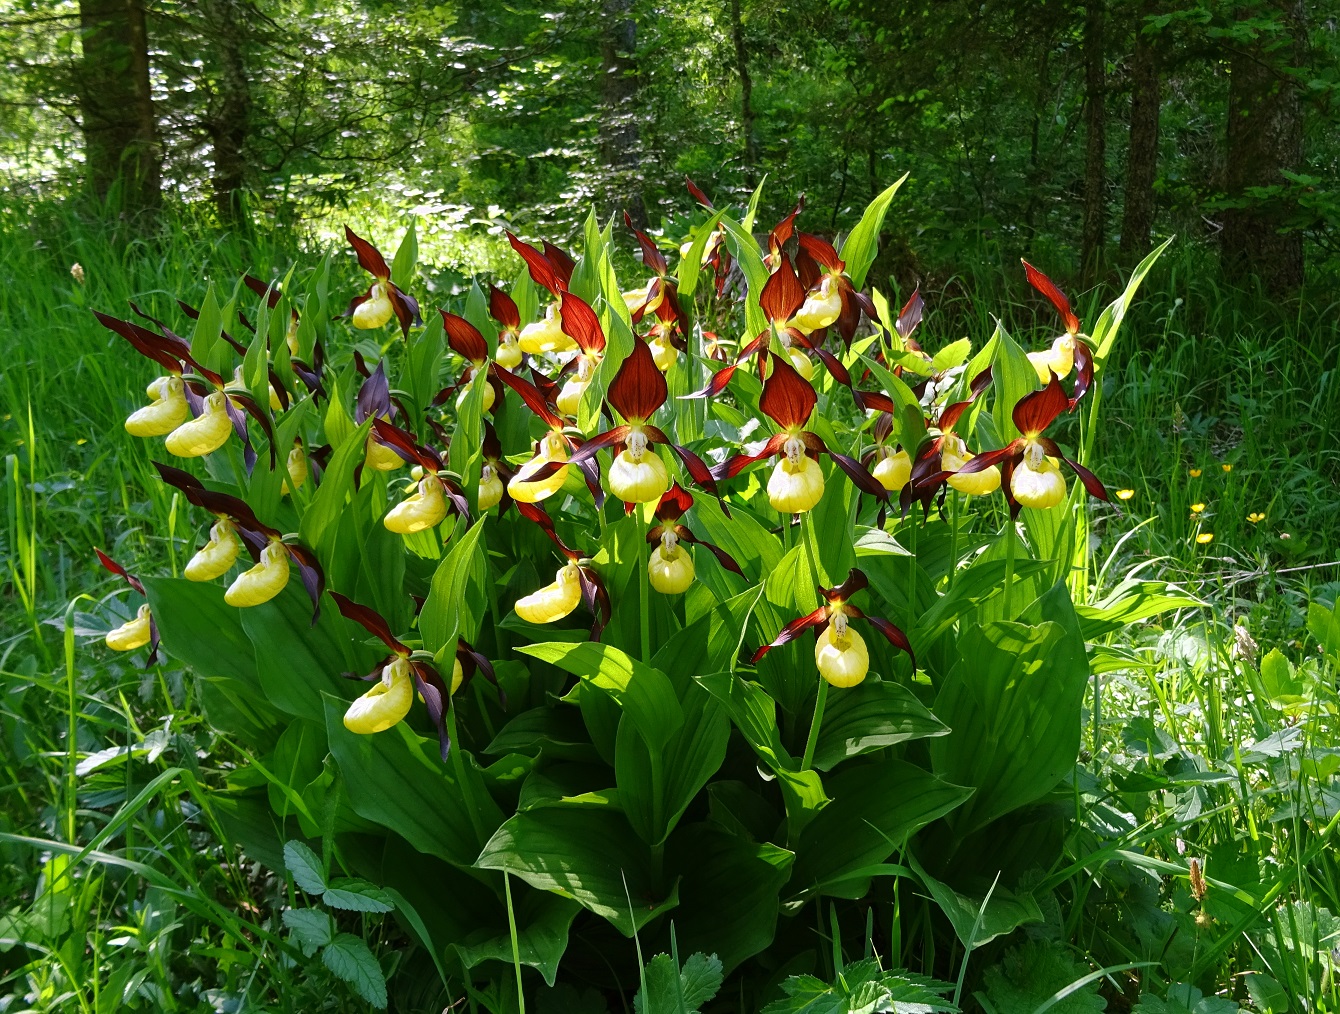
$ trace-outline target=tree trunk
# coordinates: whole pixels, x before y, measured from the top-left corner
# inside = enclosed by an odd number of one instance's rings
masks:
[[[251,95],[246,63],[246,29],[248,13],[242,0],[203,0],[203,13],[217,63],[217,84],[207,126],[213,150],[212,182],[217,213],[222,223],[235,226],[245,223],[244,193],[246,182],[245,150],[248,134]]]
[[[1282,70],[1302,64],[1306,42],[1303,0],[1267,0],[1255,6],[1239,8],[1239,18],[1273,15],[1283,23],[1284,31],[1267,44],[1264,38],[1231,54],[1225,189],[1228,199],[1242,204],[1224,212],[1220,254],[1226,275],[1240,283],[1256,278],[1266,293],[1280,300],[1294,295],[1302,285],[1304,269],[1302,234],[1296,230],[1285,232],[1294,207],[1286,197],[1254,197],[1249,189],[1287,186],[1283,171],[1301,169],[1303,157],[1303,109],[1296,84]]]
[[[640,229],[646,227],[647,217],[641,193],[639,135],[636,105],[638,86],[638,70],[636,60],[636,24],[630,15],[633,0],[604,0],[604,13],[601,36],[603,114],[600,135],[602,159],[609,172],[610,195],[615,204],[627,211]]]
[[[743,148],[743,166],[745,182],[751,190],[756,186],[756,168],[758,161],[757,144],[754,127],[754,113],[752,107],[752,81],[748,65],[748,56],[742,24],[740,0],[731,0],[731,19],[737,71],[741,87],[741,123],[744,143]]]
[[[1086,5],[1083,43],[1085,74],[1085,111],[1086,133],[1084,189],[1084,209],[1081,239],[1081,272],[1084,285],[1089,286],[1098,280],[1102,269],[1106,226],[1106,122],[1105,13],[1103,0],[1091,0]]]
[[[1153,39],[1137,24],[1131,67],[1132,92],[1129,125],[1129,135],[1120,252],[1124,261],[1134,263],[1143,257],[1150,247],[1155,208],[1154,185],[1157,173],[1160,123],[1161,84],[1157,50]]]
[[[88,185],[99,198],[106,198],[116,182],[121,182],[122,210],[129,214],[157,210],[161,200],[161,173],[149,73],[148,39],[142,0],[80,0],[80,15],[83,56],[77,73]]]

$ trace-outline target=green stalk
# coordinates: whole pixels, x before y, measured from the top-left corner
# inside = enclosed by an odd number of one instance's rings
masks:
[[[948,584],[949,590],[953,588],[959,561],[958,553],[959,537],[959,500],[958,491],[951,489],[949,493],[951,512],[951,566],[948,578]]]
[[[505,896],[508,918],[510,939],[518,993],[518,1006],[519,1014],[525,1014],[525,1005],[522,980],[522,973],[519,955],[519,946],[518,933],[510,884],[510,876],[504,871]]]
[[[644,538],[639,545],[638,560],[639,601],[640,608],[639,613],[641,659],[644,663],[651,664],[650,640],[649,580],[648,576],[649,556],[648,546]]]
[[[821,678],[818,687],[814,712],[804,752],[801,771],[807,770],[811,768],[824,713],[829,682]]]
[[[1012,586],[1014,578],[1017,533],[1014,521],[1010,518],[1005,529],[1006,547],[1006,568],[1003,595],[1003,618],[1007,620],[1012,618],[1011,600]]]

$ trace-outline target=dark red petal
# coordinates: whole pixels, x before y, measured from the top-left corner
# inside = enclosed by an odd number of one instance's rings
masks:
[[[379,362],[377,368],[363,383],[356,398],[355,411],[355,421],[360,424],[370,417],[381,417],[390,413],[389,383],[385,371],[384,362]]]
[[[239,435],[249,447],[250,441],[244,417],[236,410],[239,407],[254,418],[263,430],[269,442],[270,468],[274,469],[277,462],[277,455],[272,424],[268,411],[268,404],[263,408],[250,393],[239,391],[228,392],[226,401],[230,416]]]
[[[782,257],[777,270],[773,272],[763,287],[759,297],[760,305],[765,317],[769,322],[784,323],[792,318],[798,312],[805,302],[805,290],[801,285],[788,258]]]
[[[863,466],[853,458],[829,449],[828,453],[834,461],[848,476],[857,487],[861,491],[875,497],[880,500],[887,500],[888,492],[880,482]]]
[[[822,347],[815,347],[811,350],[820,360],[834,379],[850,389],[852,384],[850,375],[845,366],[831,353]]]
[[[108,316],[97,311],[93,311],[95,318],[105,327],[129,341],[138,352],[160,365],[170,373],[182,373],[182,363],[190,361],[189,345],[182,339],[159,335],[139,325]]]
[[[722,567],[744,577],[743,573],[737,561],[728,553],[716,545],[697,538],[684,526],[678,525],[675,530],[681,540],[693,543],[703,547],[713,554]]]
[[[749,466],[778,454],[789,438],[787,433],[779,433],[770,438],[761,450],[755,454],[738,454],[711,468],[711,475],[717,482],[735,477]]]
[[[521,325],[519,310],[514,300],[506,293],[494,285],[490,284],[489,301],[489,307],[490,315],[506,329],[516,331]]]
[[[1012,413],[1013,422],[1021,434],[1038,434],[1044,431],[1051,422],[1069,407],[1069,401],[1056,375],[1052,372],[1048,385],[1041,390],[1025,396],[1015,406]]]
[[[738,366],[730,365],[712,374],[707,385],[701,389],[688,395],[683,396],[684,399],[715,398],[724,391]]]
[[[598,462],[593,459],[587,459],[576,463],[581,472],[597,508],[602,508],[605,500],[605,493],[600,481],[600,474]]]
[[[668,265],[664,255],[650,238],[643,232],[635,228],[629,213],[625,209],[624,216],[625,224],[635,235],[641,248],[643,256],[643,264],[654,274],[659,277],[665,276],[668,272]]]
[[[888,396],[882,393],[861,391],[853,389],[853,396],[858,408],[893,415],[896,410],[894,403]]]
[[[607,400],[628,421],[638,423],[648,421],[664,403],[669,393],[665,377],[656,366],[654,358],[646,341],[639,336],[635,336],[633,349],[621,365],[607,391]]]
[[[868,580],[863,571],[854,567],[849,570],[847,578],[840,584],[831,589],[819,589],[820,594],[825,596],[831,602],[839,602],[848,600],[856,593],[868,587]]]
[[[524,402],[532,411],[549,425],[557,429],[561,429],[564,421],[551,410],[545,397],[535,385],[499,366],[496,374],[502,381],[519,394]]]
[[[446,726],[446,711],[450,704],[449,689],[434,666],[426,662],[411,662],[417,692],[424,702],[428,714],[438,733],[440,759],[445,763],[449,758],[451,746],[450,736]]]
[[[1092,352],[1082,339],[1075,338],[1074,360],[1076,369],[1076,381],[1069,404],[1072,411],[1091,385],[1094,377],[1094,364]]]
[[[531,279],[557,296],[566,288],[566,284],[562,279],[554,266],[546,256],[508,231],[507,236],[512,248],[525,260]]]
[[[760,409],[783,428],[803,427],[808,420],[817,402],[817,396],[811,384],[802,378],[790,364],[776,354],[771,353],[772,370],[763,387],[759,402]]]
[[[144,596],[145,590],[139,579],[129,573],[118,563],[113,560],[100,549],[94,549],[102,565],[110,572],[122,578],[136,591]]]
[[[574,259],[565,251],[546,240],[543,244],[544,255],[551,264],[566,288],[570,281],[576,266]]]
[[[387,294],[402,331],[402,337],[407,339],[411,325],[421,325],[421,318],[417,301],[392,284],[386,283]]]
[[[583,442],[580,448],[571,455],[566,463],[579,464],[595,456],[599,451],[623,442],[627,439],[630,427],[626,425],[620,425]],[[532,481],[540,481],[555,473],[565,462],[550,462],[558,467],[550,469],[545,465],[535,472]]]
[[[579,567],[579,574],[584,601],[594,618],[590,636],[592,640],[598,641],[612,614],[612,609],[608,592],[601,577],[592,567]]]
[[[909,640],[904,632],[888,620],[878,617],[861,614],[860,618],[871,624],[895,647],[907,653],[911,660],[913,669],[917,668],[915,657]]]
[[[376,418],[373,424],[373,435],[377,442],[391,449],[406,462],[419,465],[426,470],[435,472],[441,469],[442,463],[437,453],[430,448],[418,444],[412,434],[381,418]]]
[[[808,253],[813,259],[831,272],[841,272],[845,267],[845,263],[839,256],[835,248],[826,240],[816,235],[798,231],[797,236],[799,247]]]
[[[409,649],[392,634],[384,618],[372,608],[357,603],[337,592],[331,591],[331,596],[343,616],[357,623],[370,633],[377,637],[394,652],[408,654]]]
[[[862,312],[873,319],[873,305],[866,297],[852,289],[844,277],[838,281],[841,304],[841,309],[835,325],[845,346],[849,347],[860,324]]]
[[[1110,497],[1100,480],[1090,471],[1073,460],[1062,455],[1058,455],[1078,476],[1088,492],[1093,496],[1104,501],[1110,501]]]
[[[591,354],[603,352],[606,346],[606,339],[601,328],[598,317],[590,305],[583,300],[569,292],[563,292],[561,296],[560,315],[561,330],[575,341],[582,351]]]
[[[1072,336],[1078,334],[1080,322],[1073,312],[1069,300],[1050,278],[1024,260],[1023,263],[1029,283],[1038,291],[1049,299],[1060,315],[1066,331]]]
[[[475,365],[482,363],[488,356],[487,344],[481,332],[465,318],[444,310],[440,310],[449,345],[452,350]]]
[[[705,193],[686,174],[685,179],[686,187],[691,196],[702,206],[710,210],[714,210],[714,205]]]
[[[793,620],[786,624],[772,642],[759,648],[751,658],[751,664],[755,665],[772,649],[783,645],[793,640],[806,630],[828,622],[828,606],[820,607],[810,614]]]
[[[795,207],[772,231],[769,238],[770,252],[775,253],[781,249],[794,233],[794,222],[799,213],[803,210],[805,198],[802,193]]]
[[[370,243],[357,235],[346,225],[345,230],[346,238],[356,253],[360,265],[377,279],[382,280],[389,279],[391,272],[380,252]]]
[[[701,458],[685,447],[665,440],[680,459],[694,483],[714,496],[720,498],[721,494],[711,470]],[[722,502],[723,512],[729,517],[729,511]]]
[[[484,436],[482,442],[482,453],[486,461],[500,463],[502,456],[502,448],[500,440],[491,422],[484,420]]]
[[[249,274],[244,275],[244,284],[256,295],[266,300],[269,309],[274,309],[278,304],[281,296],[278,283],[267,283]]]
[[[693,497],[675,481],[671,487],[660,499],[655,511],[655,516],[662,521],[674,521],[681,517],[687,510],[693,506]]]
[[[972,457],[960,468],[953,472],[946,472],[945,475],[956,474],[972,474],[979,473],[1008,459],[1017,460],[1022,457],[1024,440],[1015,440],[1004,448],[983,452]]]
[[[800,248],[795,252],[795,265],[798,279],[803,289],[808,293],[814,289],[820,284],[824,274],[824,269],[806,249]]]
[[[903,307],[894,325],[895,331],[905,340],[910,337],[913,332],[923,319],[924,309],[924,301],[920,294],[918,286]]]

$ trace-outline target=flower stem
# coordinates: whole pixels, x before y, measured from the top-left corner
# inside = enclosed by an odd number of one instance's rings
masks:
[[[648,567],[649,563],[647,542],[643,540],[640,544],[638,556],[639,609],[641,660],[649,665],[651,660],[650,645],[650,613]]]
[[[1006,547],[1006,566],[1003,597],[1003,618],[1007,620],[1012,619],[1011,600],[1012,586],[1014,579],[1017,533],[1012,517],[1008,522],[1005,529]]]
[[[509,932],[518,992],[518,998],[519,1014],[525,1014],[525,1005],[523,989],[521,963],[520,964],[518,933],[514,908],[510,886],[510,878],[506,871],[503,872],[506,902],[509,925]]]
[[[951,540],[950,569],[948,577],[948,586],[951,590],[954,584],[959,561],[958,551],[959,539],[959,496],[957,491],[951,489],[949,494],[951,511]]]
[[[828,688],[827,680],[820,679],[813,717],[805,748],[802,764],[802,771],[811,768],[824,713]]]

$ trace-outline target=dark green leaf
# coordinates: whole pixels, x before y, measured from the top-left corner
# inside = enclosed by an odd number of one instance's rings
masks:
[[[284,855],[285,865],[298,887],[307,893],[317,895],[324,893],[327,888],[322,861],[310,847],[298,841],[290,841],[284,844]]]
[[[340,933],[322,952],[322,961],[330,971],[350,985],[361,998],[378,1009],[385,1009],[387,1005],[387,994],[385,980],[378,962],[362,939],[347,933]]]
[[[830,693],[814,757],[814,766],[823,771],[829,770],[845,759],[893,745],[911,739],[945,735],[950,731],[904,686],[892,682],[868,679],[855,687]]]

